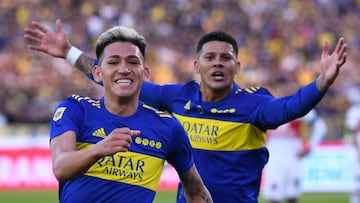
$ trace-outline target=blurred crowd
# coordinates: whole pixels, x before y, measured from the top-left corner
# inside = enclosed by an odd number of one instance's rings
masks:
[[[23,30],[30,25],[31,20],[38,21],[55,31],[55,19],[61,19],[65,30],[68,34],[72,43],[94,57],[94,43],[100,33],[111,26],[120,24],[133,27],[146,37],[148,44],[146,61],[151,70],[151,80],[156,83],[186,82],[195,78],[193,71],[193,62],[195,55],[195,45],[202,34],[215,30],[223,30],[236,37],[239,47],[239,57],[242,67],[241,74],[235,78],[242,87],[255,86],[264,86],[270,88],[278,76],[296,82],[301,86],[315,79],[320,70],[319,61],[322,49],[322,42],[328,39],[332,51],[338,38],[342,35],[349,45],[348,60],[335,84],[316,109],[329,120],[342,122],[345,110],[351,105],[348,89],[356,89],[360,87],[360,17],[360,0],[190,0],[124,0],[120,1],[76,0],[0,0],[0,7],[0,116],[0,122],[17,123],[47,123],[50,119],[57,103],[74,93],[98,97],[102,91],[101,87],[90,81],[66,61],[50,57],[27,49]],[[341,131],[341,124],[339,128],[334,130]]]

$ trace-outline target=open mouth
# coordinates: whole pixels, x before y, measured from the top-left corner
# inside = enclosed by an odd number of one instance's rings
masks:
[[[224,73],[222,72],[217,71],[213,73],[212,74],[211,76],[215,79],[223,79],[224,77]]]
[[[120,79],[115,81],[116,83],[117,84],[127,86],[131,84],[131,80],[127,79]]]

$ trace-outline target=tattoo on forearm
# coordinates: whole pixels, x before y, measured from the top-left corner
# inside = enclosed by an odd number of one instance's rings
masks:
[[[79,58],[77,60],[75,64],[75,67],[79,70],[84,74],[88,76],[89,75],[92,73],[92,70],[94,59],[91,58],[86,56],[85,54],[81,54]]]
[[[212,199],[208,191],[204,185],[196,169],[191,169],[190,171],[183,175],[182,181],[184,185],[185,190],[187,191],[190,198],[200,195],[201,199],[203,199],[205,202],[210,203],[212,202]]]

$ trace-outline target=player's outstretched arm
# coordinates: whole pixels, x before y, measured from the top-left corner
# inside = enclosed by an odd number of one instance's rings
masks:
[[[179,174],[180,179],[184,187],[185,192],[187,200],[190,203],[212,203],[213,201],[211,196],[209,192],[203,182],[194,164],[191,169],[184,173]]]
[[[86,75],[90,75],[93,65],[94,59],[85,55],[82,51],[73,46],[67,36],[62,27],[61,21],[57,19],[56,24],[56,32],[51,31],[42,25],[38,22],[34,21],[31,24],[32,27],[28,27],[24,29],[24,38],[28,40],[30,43],[27,47],[32,50],[42,52],[54,57],[62,58],[67,60],[79,70]]]
[[[330,54],[329,53],[329,46],[328,41],[324,41],[322,53],[320,62],[321,68],[321,74],[318,78],[316,82],[316,86],[319,91],[322,92],[326,91],[333,83],[337,77],[339,73],[341,67],[345,64],[347,56],[346,52],[349,45],[345,43],[343,36],[338,41],[334,51]]]

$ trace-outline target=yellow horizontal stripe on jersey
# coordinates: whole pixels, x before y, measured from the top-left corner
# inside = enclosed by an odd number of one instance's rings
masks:
[[[188,134],[192,147],[196,149],[200,149],[220,151],[236,151],[256,149],[261,148],[265,146],[265,142],[266,136],[265,132],[261,130],[255,126],[251,124],[238,122],[222,121],[209,119],[188,117],[176,114],[174,115],[181,123]]]
[[[157,190],[164,164],[164,160],[153,156],[127,151],[129,152],[119,152],[111,156],[106,156],[100,159],[94,164],[92,165],[86,173],[86,175],[96,177],[103,179],[125,183],[140,186],[155,191]],[[87,148],[93,145],[88,143],[77,143],[77,149],[82,150]]]

